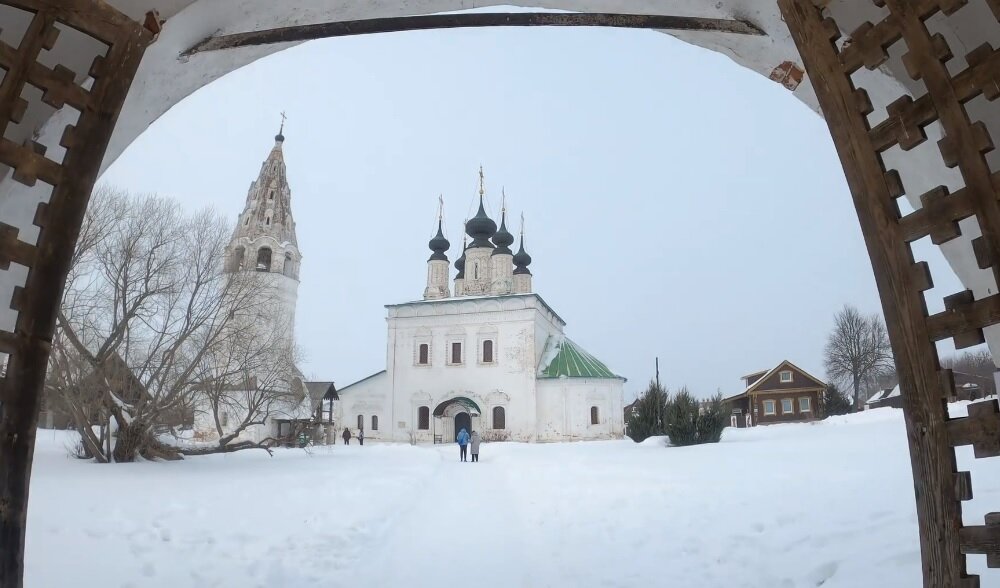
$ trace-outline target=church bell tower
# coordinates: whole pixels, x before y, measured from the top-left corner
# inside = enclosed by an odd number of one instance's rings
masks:
[[[272,328],[288,329],[288,339],[292,341],[301,260],[290,203],[291,194],[287,179],[283,151],[284,136],[283,131],[284,119],[272,150],[262,165],[257,179],[251,183],[243,212],[238,216],[238,222],[226,251],[226,272],[256,271],[265,274],[267,281],[274,289],[275,299]]]

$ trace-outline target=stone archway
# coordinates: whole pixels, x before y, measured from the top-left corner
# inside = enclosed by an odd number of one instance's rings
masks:
[[[875,272],[900,376],[914,476],[925,586],[969,588],[979,580],[966,574],[964,553],[985,553],[990,567],[1000,567],[1000,514],[990,514],[983,525],[963,526],[960,503],[973,497],[970,475],[956,471],[954,446],[973,445],[977,458],[1000,455],[1000,403],[979,403],[968,418],[948,419],[941,399],[954,388],[950,372],[940,368],[934,342],[950,338],[961,348],[1000,334],[993,326],[1000,324],[1000,207],[991,134],[1000,132],[1000,118],[991,102],[1000,96],[1000,54],[981,39],[1000,42],[1000,9],[994,0],[880,0],[871,4],[805,0],[779,0],[780,16],[774,0],[681,1],[670,6],[734,20],[734,13],[752,14],[767,38],[759,44],[687,30],[673,35],[731,55],[735,60],[782,83],[811,106],[820,105],[841,157]],[[177,0],[165,29],[147,0],[0,0],[0,5],[29,13],[19,44],[0,44],[0,64],[6,71],[0,87],[0,171],[6,175],[0,187],[0,293],[10,301],[0,313],[0,350],[10,356],[0,387],[0,585],[21,586],[28,483],[39,401],[56,309],[80,223],[95,178],[149,123],[186,95],[223,74],[289,44],[247,48],[225,56],[177,58],[220,28],[227,33],[271,28],[305,20],[365,18],[462,9],[461,0],[363,1],[332,7],[322,0],[258,4],[259,10],[236,10],[238,0]],[[942,247],[968,290],[945,298],[945,311],[928,317],[924,295],[933,283],[926,264],[914,263],[909,243],[927,236]],[[530,4],[589,12],[621,5],[614,0],[542,0]],[[86,49],[60,44],[58,23],[76,29],[96,43]],[[929,138],[937,141],[938,153],[908,153]],[[636,0],[634,10],[656,12],[662,2]],[[44,91],[33,103],[21,97],[27,83]],[[66,62],[51,68],[38,62],[43,51]],[[916,210],[902,215],[896,201],[905,196]],[[978,47],[957,61],[951,53],[963,45]],[[942,162],[951,172],[925,171]],[[960,187],[950,190],[930,186],[957,182]],[[138,68],[138,84],[125,98]],[[154,34],[158,39],[139,63]],[[932,179],[927,191],[913,188]],[[809,75],[802,83],[802,61]],[[935,17],[933,35],[926,26]]]

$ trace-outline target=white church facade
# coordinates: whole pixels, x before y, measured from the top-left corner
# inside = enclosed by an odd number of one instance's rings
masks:
[[[452,442],[460,428],[479,431],[484,439],[541,442],[622,438],[623,434],[623,379],[564,335],[566,323],[532,288],[531,257],[525,252],[523,230],[517,254],[510,249],[515,240],[506,227],[506,209],[502,210],[500,227],[485,212],[483,178],[480,170],[479,211],[464,227],[468,238],[455,265],[454,292],[449,288],[450,266],[446,253],[451,245],[443,235],[440,215],[438,233],[428,244],[432,252],[427,267],[427,282],[423,300],[387,305],[387,369],[341,389],[334,409],[338,432],[349,426],[355,435],[362,428],[367,439],[419,442]]]

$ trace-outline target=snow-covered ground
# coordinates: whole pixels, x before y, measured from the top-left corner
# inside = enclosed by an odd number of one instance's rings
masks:
[[[457,447],[359,446],[278,451],[272,459],[262,452],[190,459],[184,462],[96,465],[67,458],[67,434],[40,430],[31,498],[26,587],[79,586],[128,587],[395,587],[400,586],[555,587],[666,586],[687,587],[853,587],[909,588],[920,584],[917,526],[901,411],[881,409],[811,425],[780,425],[749,430],[728,430],[720,445],[669,449],[656,443],[608,442],[542,445],[484,444],[481,463],[459,463]],[[967,523],[981,522],[983,514],[1000,506],[1000,464],[973,460],[970,451],[960,452],[960,468],[972,467],[976,499],[965,506]],[[1000,582],[1000,572],[986,570],[984,557],[971,557],[970,571],[983,574],[984,587]]]

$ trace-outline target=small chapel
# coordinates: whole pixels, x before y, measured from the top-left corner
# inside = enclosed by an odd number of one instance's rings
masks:
[[[443,216],[439,211],[437,232],[428,244],[427,278],[422,300],[387,305],[387,368],[341,389],[333,411],[340,428],[364,429],[365,438],[416,443],[452,443],[460,429],[479,431],[483,439],[495,441],[548,442],[621,438],[623,434],[623,385],[626,380],[565,335],[566,322],[533,290],[532,259],[525,249],[524,232],[520,232],[516,254],[511,248],[516,239],[508,230],[506,205],[501,205],[499,227],[486,211],[484,174],[480,168],[477,215],[465,222],[462,248],[454,266],[453,280],[448,254],[451,244],[443,232]]]

